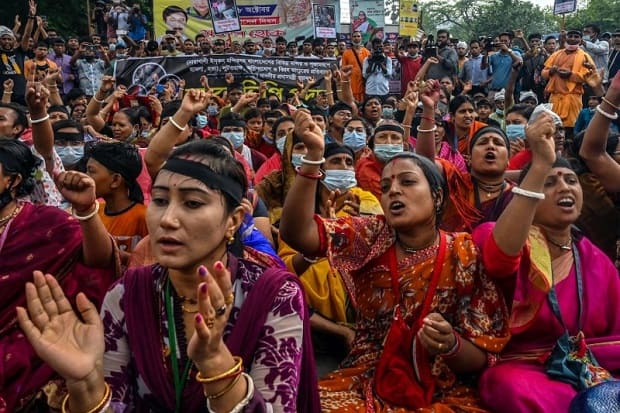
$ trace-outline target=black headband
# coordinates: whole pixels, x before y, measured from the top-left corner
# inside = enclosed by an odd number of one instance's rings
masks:
[[[375,135],[379,132],[384,131],[392,131],[400,133],[401,133],[403,136],[405,132],[403,128],[399,125],[391,123],[381,123],[380,125],[376,127],[374,131]]]
[[[239,205],[243,197],[243,192],[242,185],[230,178],[214,172],[210,167],[202,163],[180,158],[171,158],[164,164],[163,169],[189,177],[201,181],[208,187],[222,192],[229,196]]]

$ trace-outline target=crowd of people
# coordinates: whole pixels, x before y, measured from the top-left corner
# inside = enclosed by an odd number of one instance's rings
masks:
[[[36,1],[30,0],[24,27],[0,28],[0,297],[0,412],[409,412],[609,412],[620,405],[620,197],[620,72],[620,30],[605,38],[597,25],[563,31],[558,38],[514,31],[457,43],[442,29],[431,40],[363,43],[361,31],[352,32],[351,43],[306,39],[301,46],[282,37],[238,44],[202,37],[194,41],[173,33],[149,42],[117,31],[65,40],[38,16]],[[321,81],[307,80],[286,96],[245,90],[239,74],[221,73],[227,84],[225,95],[216,95],[204,76],[198,89],[167,81],[140,97],[115,82],[111,67],[118,58],[186,54],[228,53],[335,60]],[[401,67],[402,94],[390,96],[388,82],[396,61]],[[134,9],[116,1],[105,13],[128,13]],[[307,98],[310,86],[322,88],[318,95]],[[116,17],[117,29],[127,19]]]

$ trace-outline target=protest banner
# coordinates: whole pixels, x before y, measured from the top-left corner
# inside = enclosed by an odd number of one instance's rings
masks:
[[[318,82],[306,95],[306,99],[312,99],[323,87],[323,74],[334,64],[334,60],[323,59],[309,60],[298,60],[286,58],[273,58],[257,57],[246,55],[224,54],[220,55],[132,58],[116,61],[114,75],[118,83],[126,86],[132,95],[145,95],[158,85],[162,85],[170,81],[176,84],[183,78],[186,83],[186,89],[201,87],[200,78],[203,74],[207,77],[209,84],[215,94],[221,96],[226,90],[225,74],[230,73],[235,76],[235,81],[242,84],[245,92],[259,90],[260,82],[266,82],[268,94],[274,93],[281,99],[290,91],[296,91],[296,79],[304,81],[312,77]]]
[[[209,0],[210,11],[214,32],[217,34],[233,32],[241,30],[241,25],[239,16],[237,12],[237,6],[235,0]]]
[[[325,5],[334,5],[334,0],[267,0],[258,4],[252,0],[236,0],[236,13],[239,19],[240,27],[239,31],[218,34],[214,28],[212,16],[212,7],[210,3],[218,4],[223,2],[227,11],[233,0],[153,0],[153,18],[155,37],[158,41],[165,34],[166,30],[180,30],[184,38],[194,39],[197,34],[202,33],[210,39],[214,37],[223,38],[228,44],[233,41],[243,41],[249,38],[254,40],[266,37],[274,37],[282,36],[290,40],[300,37],[308,38],[314,35],[314,26],[312,16],[312,4]],[[335,8],[335,19],[336,29],[339,29],[339,8]],[[173,15],[170,11],[177,11]]]
[[[336,33],[335,6],[331,5],[327,5],[313,4],[313,17],[315,30],[314,32],[316,38],[325,39],[336,39]]]
[[[351,0],[351,32],[358,31],[362,32],[362,39],[364,43],[368,42],[372,37],[380,37],[375,35],[379,30],[382,34],[383,32],[385,22],[384,9],[384,4],[383,0]]]
[[[400,0],[399,27],[399,32],[401,36],[408,36],[412,38],[416,38],[419,25],[419,9],[418,0]]]
[[[565,14],[574,12],[576,10],[577,2],[576,0],[555,0],[554,3],[553,13],[556,15],[561,14]]]

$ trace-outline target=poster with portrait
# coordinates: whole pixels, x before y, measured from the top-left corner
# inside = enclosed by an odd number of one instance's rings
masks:
[[[236,0],[209,0],[210,12],[213,25],[213,29],[216,34],[235,32],[241,30],[241,25],[239,15],[237,12]]]
[[[384,10],[384,4],[383,0],[351,0],[351,32],[358,31],[362,32],[362,37],[363,43],[366,43],[379,31],[383,32],[385,21]]]
[[[194,39],[196,35],[200,33],[211,39],[219,37],[225,40],[227,44],[233,41],[238,41],[242,42],[247,39],[259,40],[268,36],[274,39],[280,35],[291,41],[297,37],[311,37],[314,33],[312,3],[334,5],[333,0],[264,0],[260,2],[253,0],[235,0],[236,10],[240,26],[237,31],[218,34],[214,27],[214,20],[212,16],[211,3],[217,3],[219,0],[153,0],[153,7],[155,38],[160,39],[167,30],[178,30],[182,32],[184,38]],[[336,9],[336,22],[340,18]]]
[[[314,35],[316,38],[325,39],[336,39],[336,11],[334,5],[329,5],[313,4]]]
[[[408,36],[412,38],[415,38],[417,34],[419,25],[419,16],[420,16],[418,0],[400,0],[399,27],[399,32],[401,36]]]

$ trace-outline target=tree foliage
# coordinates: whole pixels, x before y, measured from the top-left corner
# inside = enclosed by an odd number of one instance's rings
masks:
[[[445,28],[451,31],[453,37],[461,39],[472,39],[480,36],[495,35],[509,29],[522,29],[526,34],[536,32],[544,34],[559,31],[562,24],[562,16],[555,16],[550,8],[542,8],[524,0],[457,0],[453,3],[445,2],[436,2],[427,0],[422,3],[423,19],[423,28],[428,33],[433,33],[439,28]],[[576,12],[565,16],[565,28],[582,28],[585,24],[592,23],[598,24],[605,31],[613,31],[620,27],[620,0],[582,0],[579,4]]]
[[[591,0],[585,3],[580,4],[578,10],[574,13],[570,14],[566,16],[566,28],[581,28],[587,24],[596,24],[600,26],[603,32],[607,31],[612,32],[620,28],[620,0]]]
[[[481,36],[494,35],[510,29],[522,29],[525,33],[538,32],[546,33],[557,30],[557,21],[549,10],[545,10],[529,2],[521,0],[492,0],[488,1],[474,0],[458,0],[454,3],[442,2],[423,2],[422,9],[424,14],[423,27],[427,33],[433,33],[439,28],[447,28],[455,38],[464,39],[472,39]]]

